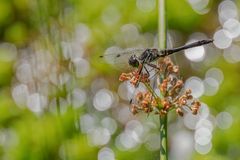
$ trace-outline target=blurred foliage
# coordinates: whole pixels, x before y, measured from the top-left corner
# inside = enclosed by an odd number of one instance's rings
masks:
[[[83,23],[88,25],[92,33],[91,38],[86,47],[86,52],[92,68],[89,76],[78,80],[77,84],[82,87],[88,88],[96,77],[104,77],[112,84],[111,88],[116,88],[118,83],[118,71],[106,64],[100,63],[98,56],[104,53],[105,49],[115,44],[114,36],[120,29],[123,24],[131,23],[139,25],[140,32],[144,33],[149,32],[155,34],[157,33],[157,9],[146,13],[139,10],[136,6],[136,0],[124,0],[126,1],[112,0],[49,0],[34,1],[28,0],[0,0],[0,41],[13,43],[20,49],[37,39],[43,39],[44,43],[47,38],[57,48],[58,44],[61,39],[61,35],[56,35],[57,32],[52,32],[51,27],[55,25],[70,33],[78,23]],[[1,129],[0,142],[0,153],[1,159],[10,160],[39,160],[47,159],[92,160],[97,159],[98,147],[89,146],[87,136],[79,131],[80,129],[76,122],[80,116],[88,110],[88,103],[76,110],[69,107],[67,111],[61,115],[46,112],[42,115],[37,115],[25,108],[17,107],[12,99],[11,91],[12,81],[14,78],[15,61],[4,61],[0,60],[0,124]],[[201,100],[209,105],[213,113],[224,111],[227,106],[229,112],[234,116],[234,122],[231,128],[227,130],[216,129],[213,138],[213,147],[210,153],[206,155],[201,155],[195,152],[192,159],[217,160],[238,160],[240,148],[240,118],[239,120],[240,105],[239,78],[240,80],[239,64],[228,64],[221,57],[215,65],[224,71],[224,81],[219,91],[216,95],[209,97],[204,96]],[[200,15],[194,12],[189,4],[185,1],[168,0],[167,17],[168,15],[168,27],[177,30],[182,34],[184,39],[193,32],[197,31],[201,31],[208,34],[210,38],[218,25],[216,10],[218,1],[211,1],[211,11],[205,15]],[[109,144],[114,151],[118,160],[124,160],[129,159],[136,160],[157,159],[159,153],[147,151],[143,146],[136,150],[124,151],[119,151],[113,144]],[[102,22],[102,13],[110,6],[114,6],[120,11],[121,16],[118,22],[112,25],[107,25]],[[195,73],[187,66],[183,68],[183,77],[194,75],[201,75],[202,73]],[[3,133],[9,137],[4,137]]]

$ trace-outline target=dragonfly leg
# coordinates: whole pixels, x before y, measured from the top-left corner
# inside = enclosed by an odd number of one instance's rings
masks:
[[[159,70],[159,67],[158,69],[157,65],[150,63],[146,63],[147,65],[156,69]]]
[[[153,75],[148,79],[151,79],[155,77],[159,72],[160,71],[155,71],[157,72],[153,74],[155,75]]]
[[[147,72],[148,78],[150,75],[150,74],[146,67],[147,66],[143,66],[146,72]]]
[[[136,84],[135,87],[136,89],[139,85],[142,74],[142,72],[144,65],[144,64],[140,64],[138,70],[139,79],[138,79]]]
[[[157,65],[150,63],[146,63],[147,65],[157,70],[155,74],[148,79],[152,79],[158,72],[159,74],[159,67],[158,69]]]
[[[143,67],[145,68],[144,64],[141,63],[139,66],[138,71],[139,78],[136,83],[135,88],[137,88],[139,86],[142,73]],[[131,105],[133,102],[133,96],[135,95],[133,95],[129,102]],[[135,90],[133,94],[134,94],[136,90]]]

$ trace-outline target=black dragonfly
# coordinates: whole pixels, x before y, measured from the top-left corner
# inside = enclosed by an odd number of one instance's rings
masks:
[[[200,46],[208,44],[213,42],[212,38],[207,40],[202,40],[198,41],[185,45],[175,48],[169,49],[159,50],[155,48],[149,48],[145,49],[139,48],[131,48],[123,50],[117,51],[115,50],[109,53],[108,51],[104,56],[99,56],[102,58],[106,58],[110,63],[120,65],[122,61],[123,66],[126,70],[126,67],[127,69],[126,62],[128,62],[128,65],[134,68],[138,68],[138,74],[141,75],[144,68],[148,75],[150,75],[149,72],[145,65],[152,67],[154,69],[158,69],[157,65],[153,63],[155,61],[162,57],[165,57],[172,54],[183,50]],[[134,87],[138,87],[139,83],[139,80],[136,86]],[[130,103],[132,103],[132,99],[131,98]]]
[[[162,57],[165,57],[172,54],[183,50],[200,46],[208,44],[213,42],[212,38],[207,40],[202,40],[198,41],[185,45],[175,48],[169,49],[159,50],[155,48],[149,48],[145,49],[137,48],[132,48],[120,51],[115,53],[110,53],[99,57],[109,59],[111,59],[112,62],[110,63],[121,63],[121,61],[125,61],[124,63],[125,65],[126,63],[125,62],[128,61],[128,64],[132,67],[136,68],[141,67],[139,71],[139,74],[141,74],[143,68],[148,72],[146,68],[145,67],[145,65],[152,66],[150,67],[156,68],[156,65],[151,62],[153,62]],[[126,61],[126,56],[127,56],[127,60]]]

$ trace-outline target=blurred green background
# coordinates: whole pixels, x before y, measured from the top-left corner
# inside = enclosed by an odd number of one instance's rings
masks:
[[[55,159],[74,160],[154,160],[158,159],[158,117],[154,115],[131,115],[128,105],[126,86],[117,80],[121,70],[116,69],[99,57],[109,48],[114,46],[123,48],[134,47],[156,47],[157,41],[157,0],[151,0],[35,0],[0,0],[0,128],[0,159],[7,160],[51,160]],[[170,160],[180,159],[185,160],[240,160],[240,94],[239,90],[240,70],[240,49],[239,45],[240,26],[238,19],[240,1],[195,0],[167,0],[168,34],[168,44],[169,48],[180,46],[193,39],[214,38],[216,42],[212,45],[192,51],[200,53],[200,57],[193,57],[182,54],[173,56],[174,61],[180,66],[182,78],[188,82],[187,86],[192,87],[195,95],[206,105],[198,117],[177,117],[174,112],[170,113],[169,124],[169,144]],[[197,126],[202,125],[204,129],[197,132]]]

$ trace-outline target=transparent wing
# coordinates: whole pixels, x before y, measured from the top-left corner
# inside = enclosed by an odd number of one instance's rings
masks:
[[[106,62],[112,65],[117,68],[121,69],[125,69],[130,68],[128,61],[132,54],[133,55],[137,55],[137,56],[142,54],[145,50],[144,48],[133,48],[123,49],[116,47],[111,47],[106,50],[103,56],[100,56],[105,59]]]

